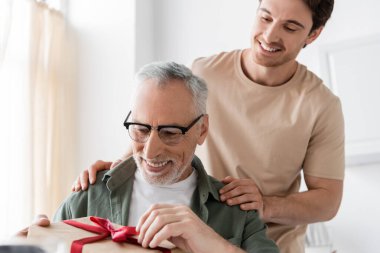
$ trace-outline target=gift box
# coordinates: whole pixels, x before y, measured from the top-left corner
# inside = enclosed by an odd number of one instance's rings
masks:
[[[110,253],[125,253],[129,252],[138,253],[170,253],[181,253],[183,252],[168,241],[164,241],[158,248],[152,249],[148,249],[144,248],[137,243],[137,234],[134,228],[111,223],[108,220],[97,217],[86,217],[54,223],[47,227],[43,227],[35,225],[30,226],[28,234],[28,239],[35,241],[55,241],[63,246],[59,252],[70,253],[101,253],[105,252]]]

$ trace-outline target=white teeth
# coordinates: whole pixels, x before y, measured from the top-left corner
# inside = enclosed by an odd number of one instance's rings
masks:
[[[157,162],[155,163],[147,161],[146,162],[147,164],[152,167],[160,167],[164,166],[169,162],[167,161],[161,162],[157,163]]]
[[[273,52],[280,50],[276,48],[271,48],[271,47],[264,45],[266,44],[261,43],[262,48],[266,50],[266,51]]]

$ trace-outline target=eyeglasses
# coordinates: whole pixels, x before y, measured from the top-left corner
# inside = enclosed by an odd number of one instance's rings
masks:
[[[153,129],[158,131],[158,135],[163,142],[167,145],[175,145],[179,143],[183,140],[184,135],[205,115],[203,113],[195,119],[186,127],[179,126],[173,125],[160,125],[156,127],[146,124],[132,122],[128,122],[128,118],[131,116],[131,110],[125,120],[124,125],[127,129],[130,137],[133,140],[140,143],[145,143],[149,138],[150,134]]]

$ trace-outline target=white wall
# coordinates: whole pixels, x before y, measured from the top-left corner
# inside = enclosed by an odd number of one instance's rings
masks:
[[[379,183],[380,175],[380,164],[373,164],[371,165],[350,167],[346,169],[345,186],[344,195],[339,214],[331,221],[327,225],[331,233],[335,248],[342,253],[372,253],[379,252],[379,242],[380,236],[379,231],[380,221],[379,217],[380,209],[379,197],[380,193],[380,187]]]
[[[78,171],[89,165],[97,159],[115,159],[123,150],[129,140],[121,124],[126,114],[127,98],[133,70],[153,60],[173,60],[188,64],[197,57],[249,46],[250,31],[257,6],[257,0],[191,0],[138,0],[134,1],[114,0],[71,0],[68,10],[69,19],[76,34],[79,62],[78,89],[79,93],[78,124],[79,133],[78,142],[79,152]],[[380,188],[376,182],[380,177],[380,164],[349,167],[346,171],[345,190],[342,205],[339,213],[335,219],[327,224],[334,241],[334,247],[343,253],[378,252],[377,240],[380,236],[375,230],[380,226],[380,220],[377,216],[380,210],[380,202],[376,200],[380,192]],[[337,0],[333,16],[320,38],[301,52],[299,60],[320,75],[319,48],[332,43],[341,43],[345,40],[380,33],[380,2],[373,0],[356,1],[352,0]],[[130,11],[132,2],[136,2],[136,22]],[[132,33],[136,35],[136,44],[131,48],[131,37]],[[137,32],[133,31],[134,21],[137,25]],[[366,113],[377,115],[375,111]]]
[[[135,57],[134,46],[135,28],[134,1],[112,0],[71,0],[67,8],[67,16],[77,53],[77,69],[78,73],[77,80],[78,103],[77,120],[78,138],[77,142],[78,146],[78,173],[98,159],[113,160],[120,156],[125,149],[129,142],[129,137],[123,125],[123,121],[128,113],[128,102],[135,66]]]
[[[157,0],[151,3],[154,10],[153,25],[151,28],[154,34],[154,39],[152,42],[154,46],[154,53],[151,59],[158,60],[172,60],[187,64],[190,64],[194,58],[208,55],[223,51],[249,46],[250,36],[250,31],[257,5],[256,1],[248,0],[239,0],[235,1],[225,0],[194,0],[190,1],[184,0]],[[138,16],[143,16],[145,13],[143,9],[138,9]]]

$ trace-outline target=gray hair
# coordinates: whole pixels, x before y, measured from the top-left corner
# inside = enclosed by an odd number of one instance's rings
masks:
[[[148,79],[154,79],[158,81],[158,85],[163,86],[170,80],[181,80],[190,92],[192,95],[195,107],[197,113],[202,114],[206,114],[206,106],[208,91],[205,81],[193,74],[191,70],[184,65],[173,62],[153,62],[142,67],[137,73],[135,77],[137,83],[139,84],[144,81]]]

